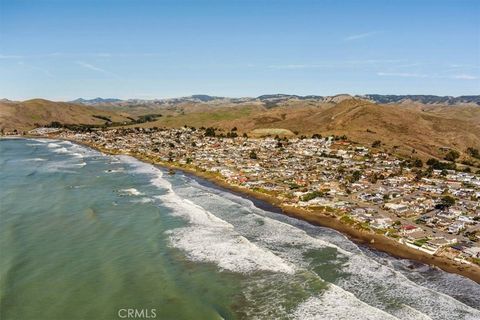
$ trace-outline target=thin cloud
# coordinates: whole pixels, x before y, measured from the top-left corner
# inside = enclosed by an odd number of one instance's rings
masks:
[[[120,78],[117,74],[114,73],[99,67],[83,61],[76,61],[75,63],[80,66],[86,69],[107,75],[108,75]]]
[[[268,66],[269,68],[274,69],[302,69],[317,68],[321,67],[320,65],[316,65],[300,64],[287,64],[285,65],[274,65]]]
[[[446,79],[467,80],[476,80],[479,78],[476,76],[471,75],[467,74],[449,75],[424,74],[414,73],[387,72],[377,72],[378,77],[379,76],[395,77],[412,78],[421,78],[442,79]]]
[[[328,68],[339,68],[364,67],[370,67],[378,65],[387,65],[389,66],[393,64],[404,62],[404,60],[398,59],[368,59],[364,60],[356,60],[334,61],[326,61],[318,63],[312,64],[300,64],[302,63],[294,64],[287,64],[273,65],[269,65],[268,68],[275,69],[305,69]]]
[[[141,58],[156,57],[160,57],[174,54],[172,53],[120,53],[98,52],[84,52],[76,53],[54,52],[49,53],[37,54],[24,55],[10,54],[0,54],[0,59],[39,59],[62,58],[80,59],[97,58],[132,58],[137,57]]]
[[[458,74],[460,75],[456,75],[452,76],[453,79],[466,80],[476,80],[479,78],[477,77],[472,75],[466,74]]]
[[[363,33],[351,35],[343,39],[346,41],[350,41],[362,39],[370,37],[379,33],[376,31],[373,31],[369,32]]]
[[[431,77],[431,76],[424,74],[412,73],[394,72],[377,72],[377,75],[380,76],[396,77],[415,78],[427,78]]]
[[[100,68],[88,63],[81,61],[77,61],[76,63],[81,66],[87,69],[103,73],[107,73],[109,72],[105,70],[101,68]]]
[[[24,56],[16,55],[6,55],[0,54],[0,59],[22,59],[23,57]]]

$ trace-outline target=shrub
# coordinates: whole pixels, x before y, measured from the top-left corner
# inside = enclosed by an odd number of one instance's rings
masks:
[[[448,161],[455,162],[455,160],[459,158],[460,155],[458,151],[452,150],[451,150],[445,155],[444,159]]]

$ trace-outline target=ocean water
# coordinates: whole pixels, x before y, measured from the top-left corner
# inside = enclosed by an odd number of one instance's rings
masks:
[[[410,261],[396,258],[355,244],[336,231],[316,226],[284,216],[269,209],[267,205],[228,192],[196,178],[179,173],[171,176],[161,169],[126,156],[109,156],[69,142],[56,140],[3,139],[0,145],[0,319],[122,319],[127,309],[143,310],[143,318],[174,319],[480,319],[480,286],[469,279]]]

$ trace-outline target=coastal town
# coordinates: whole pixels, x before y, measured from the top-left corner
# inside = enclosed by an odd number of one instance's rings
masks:
[[[450,169],[447,163],[430,160],[425,163],[414,157],[401,159],[384,151],[375,143],[371,146],[363,146],[348,140],[345,136],[322,136],[318,134],[311,136],[249,138],[247,134],[240,134],[235,127],[228,131],[212,128],[195,128],[186,126],[178,129],[146,128],[121,128],[108,130],[78,131],[44,128],[36,129],[29,134],[50,135],[87,144],[109,153],[132,155],[174,168],[185,168],[206,174],[229,185],[277,199],[281,207],[301,209],[313,213],[320,213],[335,217],[343,223],[364,231],[384,235],[404,245],[431,255],[446,257],[462,264],[480,264],[480,174]]]

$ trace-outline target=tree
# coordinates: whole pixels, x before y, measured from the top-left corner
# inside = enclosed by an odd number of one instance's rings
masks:
[[[350,180],[352,183],[356,182],[360,180],[361,176],[362,175],[360,171],[357,170],[353,172],[351,177]]]
[[[454,150],[450,150],[445,156],[444,159],[448,161],[455,162],[455,160],[459,158],[460,155],[458,151]]]
[[[322,138],[321,134],[316,133],[312,135],[312,139],[321,139]]]
[[[255,151],[253,150],[251,150],[249,154],[249,158],[252,159],[257,159],[257,155]]]
[[[59,122],[57,121],[53,121],[50,123],[50,127],[55,128],[61,128],[62,126],[63,125]]]
[[[415,158],[417,159],[413,159],[412,164],[415,167],[419,168],[423,167],[423,163],[421,159]]]
[[[248,138],[248,137],[247,133],[243,133],[243,138]]]
[[[429,158],[426,163],[431,169],[442,170],[455,170],[456,168],[456,164],[454,163],[446,162],[442,162],[437,160],[433,158]]]
[[[470,148],[467,148],[467,152],[471,157],[475,158],[480,159],[480,154],[478,149],[472,147],[468,147]]]
[[[318,197],[320,197],[324,195],[324,193],[319,191],[315,191],[308,193],[302,196],[301,199],[301,200],[305,202],[309,201]]]
[[[373,148],[379,148],[381,145],[382,144],[380,140],[377,140],[373,142],[372,145]]]
[[[441,201],[441,205],[448,208],[449,207],[453,206],[455,203],[455,198],[449,195],[446,195],[442,197]]]
[[[208,137],[215,137],[215,129],[211,127],[207,128],[205,130],[205,136]]]

